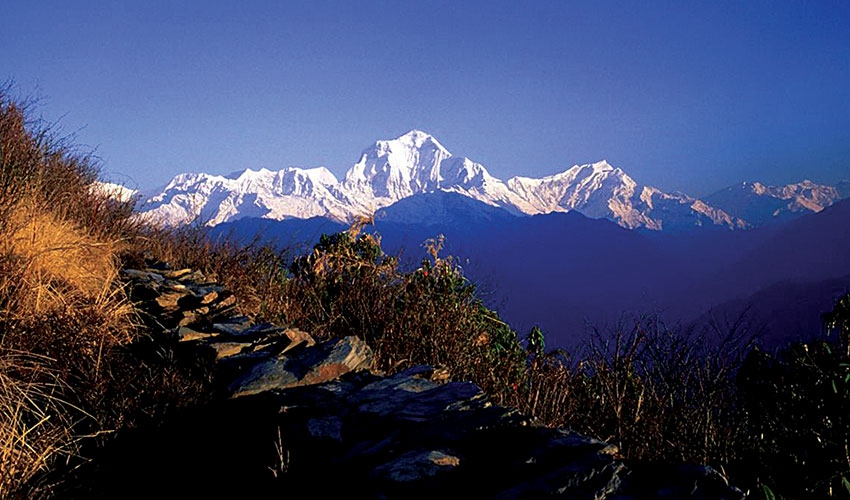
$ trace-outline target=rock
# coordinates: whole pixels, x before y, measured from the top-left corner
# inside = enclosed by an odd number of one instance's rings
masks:
[[[217,300],[219,296],[220,291],[211,290],[213,291],[208,291],[200,296],[200,305],[207,305],[211,304]]]
[[[247,347],[245,343],[231,342],[212,342],[207,344],[207,346],[215,351],[215,359],[217,360],[238,355],[244,351]]]
[[[199,319],[199,315],[192,311],[182,311],[182,318],[179,319],[177,325],[180,327],[187,327],[198,323]]]
[[[229,319],[227,322],[215,323],[213,325],[213,330],[235,337],[239,336],[242,332],[251,328],[252,326],[250,319],[244,316],[236,316]]]
[[[194,283],[204,283],[208,280],[203,274],[198,271],[193,271],[186,274],[176,279],[180,282],[185,284]]]
[[[249,342],[262,343],[265,338],[274,336],[279,333],[285,331],[285,328],[279,327],[270,323],[264,323],[253,325],[248,322],[243,323],[217,323],[213,324],[213,329],[222,333],[236,340],[244,342]],[[286,338],[287,345],[291,342]]]
[[[446,410],[448,406],[471,397],[481,394],[480,389],[470,383],[455,382],[441,386],[431,381],[408,377],[396,377],[384,381],[380,381],[365,388],[354,396],[361,403],[357,411],[384,416],[395,415],[401,418],[416,419],[424,419]]]
[[[170,310],[177,310],[179,301],[185,296],[185,293],[170,293],[168,294],[163,294],[156,298],[155,301],[160,307],[167,311]]]
[[[372,402],[387,398],[396,397],[395,391],[403,391],[400,397],[406,397],[413,393],[419,393],[439,387],[441,385],[429,380],[407,375],[403,372],[377,381],[366,386],[355,396],[358,400],[366,402]]]
[[[171,291],[180,292],[184,294],[188,293],[189,289],[187,286],[176,282],[169,281],[162,284],[161,289]]]
[[[185,326],[180,326],[177,330],[177,336],[181,342],[188,342],[208,339],[217,337],[220,334],[216,333],[201,332]]]
[[[350,380],[354,374],[350,374],[343,378],[312,386],[299,386],[272,393],[279,403],[281,413],[290,416],[301,413],[305,413],[305,419],[332,417],[340,417],[347,407],[347,400],[358,387],[358,383]]]
[[[399,457],[374,469],[372,477],[379,480],[406,483],[431,478],[439,474],[447,473],[460,464],[461,460],[457,456],[436,450],[414,450]]]
[[[157,275],[157,273],[132,269],[123,269],[122,272],[123,275],[128,277],[142,282],[146,282],[150,281],[155,280],[154,276],[162,277],[161,275]]]
[[[717,471],[707,466],[688,464],[659,464],[631,462],[628,465],[628,474],[624,474],[623,486],[617,495],[609,497],[618,500],[626,500],[636,498],[680,498],[730,500],[741,500],[747,496],[738,489],[730,485],[727,479]]]
[[[310,334],[297,329],[288,328],[283,332],[290,341],[290,344],[281,351],[285,353],[297,347],[312,347],[317,343]]]
[[[364,341],[356,337],[347,337],[340,339],[336,339],[304,349],[298,357],[291,358],[284,355],[263,361],[253,366],[247,374],[234,381],[230,386],[231,397],[238,397],[273,390],[280,390],[295,386],[316,384],[335,379],[347,372],[370,369],[374,355]]]
[[[326,417],[316,418],[310,419],[307,423],[307,428],[310,435],[315,438],[319,438],[330,439],[336,441],[342,441],[342,436],[341,432],[342,426],[342,421],[339,417],[333,416],[328,416]]]
[[[192,273],[192,269],[188,268],[177,270],[167,270],[161,271],[162,276],[169,280],[173,280],[178,279]]]
[[[555,460],[563,461],[568,452],[572,457],[590,454],[598,454],[616,456],[619,451],[616,446],[564,429],[555,429],[552,436],[548,437],[544,445],[533,452],[529,460],[538,463]]]
[[[531,500],[546,497],[555,497],[593,499],[608,499],[620,488],[621,482],[620,476],[626,468],[623,464],[611,461],[607,463],[599,463],[594,467],[592,463],[578,464],[571,464],[543,476],[505,490],[493,498],[500,500],[527,499]]]
[[[231,308],[236,305],[236,296],[230,295],[215,304],[215,307],[217,311],[221,312]]]

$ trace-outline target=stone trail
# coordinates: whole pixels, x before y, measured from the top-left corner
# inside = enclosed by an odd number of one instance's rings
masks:
[[[372,372],[372,349],[355,336],[316,342],[308,333],[271,324],[256,324],[235,313],[235,298],[224,287],[191,270],[173,270],[163,264],[149,269],[123,271],[133,299],[165,333],[172,335],[194,355],[208,357],[215,365],[215,378],[225,397],[206,408],[192,409],[154,432],[141,431],[118,440],[113,465],[101,468],[106,498],[111,484],[125,496],[127,483],[140,498],[219,498],[227,494],[243,498],[283,497],[286,492],[309,492],[320,499],[337,495],[360,498],[478,498],[511,499],[534,498],[618,499],[683,498],[730,500],[745,496],[709,467],[677,464],[626,463],[617,458],[617,448],[566,429],[544,428],[515,410],[496,405],[473,383],[449,381],[445,371],[422,365],[388,376]]]

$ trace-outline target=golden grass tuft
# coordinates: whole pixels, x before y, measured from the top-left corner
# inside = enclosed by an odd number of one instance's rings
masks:
[[[61,307],[67,303],[69,294],[87,300],[101,301],[112,295],[110,290],[117,275],[116,254],[121,245],[113,241],[101,241],[74,228],[70,222],[61,220],[46,210],[19,203],[8,222],[8,237],[4,238],[2,253],[15,257],[21,267],[21,284],[28,292],[19,306],[29,314],[41,314]]]
[[[72,370],[98,380],[104,354],[114,347],[132,342],[136,326],[135,312],[116,279],[118,274],[117,253],[123,247],[120,242],[95,237],[35,203],[19,201],[0,233],[0,318],[3,327],[0,333],[0,347],[22,350],[55,359],[54,366],[64,370]]]

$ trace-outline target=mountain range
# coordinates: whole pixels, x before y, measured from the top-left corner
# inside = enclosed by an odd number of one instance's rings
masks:
[[[625,228],[673,231],[713,226],[729,229],[745,229],[818,211],[850,195],[850,181],[830,187],[807,181],[785,186],[766,186],[757,182],[747,182],[726,189],[701,200],[682,193],[666,193],[654,187],[640,184],[623,171],[603,160],[592,164],[576,165],[560,173],[540,178],[514,177],[504,181],[492,176],[484,166],[465,157],[454,156],[431,135],[416,129],[395,139],[378,141],[363,152],[341,182],[325,167],[307,169],[288,167],[278,171],[248,169],[226,176],[197,173],[179,174],[159,191],[141,202],[139,210],[152,220],[168,226],[177,226],[198,220],[211,226],[244,218],[262,218],[276,220],[323,217],[342,223],[348,223],[418,194],[441,192],[456,193],[519,216],[575,211],[593,219],[606,218]]]
[[[483,166],[466,158],[452,156],[435,138],[418,130],[392,140],[378,142],[366,149],[341,182],[326,168],[243,171],[227,176],[191,173],[177,175],[166,187],[140,204],[143,215],[171,226],[203,221],[214,235],[227,235],[249,242],[257,239],[295,251],[307,249],[323,234],[344,230],[357,216],[372,216],[385,253],[397,255],[405,266],[416,267],[424,256],[421,243],[440,234],[447,236],[443,255],[455,255],[465,275],[478,286],[479,296],[522,334],[536,324],[544,329],[553,346],[576,347],[587,339],[588,330],[612,331],[644,314],[658,314],[664,321],[690,330],[716,324],[718,331],[735,327],[760,334],[768,346],[819,333],[820,314],[829,311],[837,297],[850,291],[850,223],[850,181],[828,186],[806,180],[781,187],[746,181],[701,199],[642,185],[605,161],[573,167],[563,172],[538,179],[516,177],[503,181],[490,175]],[[127,192],[106,184],[101,188],[123,198]]]

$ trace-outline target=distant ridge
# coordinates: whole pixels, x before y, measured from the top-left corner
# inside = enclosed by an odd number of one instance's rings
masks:
[[[744,182],[739,185],[729,187],[707,197],[706,201],[732,215],[746,220],[752,224],[757,225],[794,218],[809,213],[818,212],[840,200],[850,196],[850,181],[843,181],[835,186],[819,185],[807,179],[800,182],[783,186],[769,186],[756,182]]]

